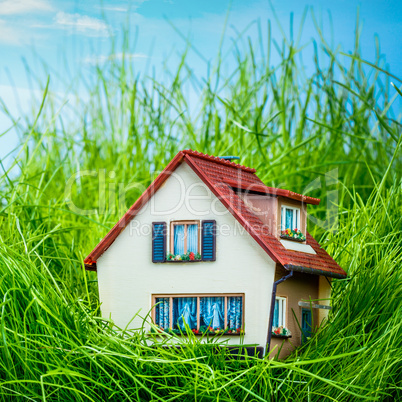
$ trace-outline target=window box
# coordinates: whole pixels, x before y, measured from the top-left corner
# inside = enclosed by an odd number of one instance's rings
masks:
[[[201,327],[198,329],[192,329],[188,331],[197,336],[203,336],[207,335],[216,336],[223,336],[221,335],[230,336],[240,336],[245,334],[244,330],[240,328],[234,329],[236,328],[228,328],[224,329],[216,328],[216,329],[209,327],[210,328],[205,327]],[[175,329],[169,328],[165,329],[157,326],[157,329],[152,328],[150,332],[153,333],[164,333],[168,334],[177,335],[188,336],[189,333],[187,332],[186,328],[181,329],[176,327]]]
[[[300,239],[281,234],[280,237],[281,239],[294,241],[297,242],[301,242],[301,243],[305,241],[305,240]]]
[[[280,238],[295,241],[302,242],[306,241],[306,238],[302,232],[298,229],[297,228],[293,229],[294,230],[288,228],[282,231],[281,232]]]
[[[184,263],[195,263],[202,262],[201,258],[196,260],[167,260],[163,262],[168,263],[177,264]]]
[[[192,294],[186,295],[182,295],[153,295],[153,303],[152,318],[160,332],[171,333],[178,335],[186,335],[186,331],[190,331],[196,335],[242,335],[244,325],[244,294]]]
[[[281,327],[273,327],[272,330],[272,337],[283,338],[288,338],[292,337],[290,330],[283,326],[279,326]]]
[[[166,258],[166,262],[194,262],[201,261],[202,259],[201,254],[192,252],[190,252],[180,255],[168,254]]]
[[[285,339],[292,338],[292,335],[288,334],[290,335],[284,335],[272,333],[271,337],[274,338],[278,338]]]

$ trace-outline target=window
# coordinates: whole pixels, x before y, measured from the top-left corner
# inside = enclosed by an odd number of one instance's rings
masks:
[[[312,311],[310,307],[310,309],[304,308],[302,308],[301,328],[302,332],[302,343],[303,343],[309,338],[312,336]]]
[[[241,334],[243,326],[243,310],[244,304],[243,300],[244,296],[237,294],[216,295],[211,294],[209,295],[157,295],[153,296],[153,319],[156,325],[165,330],[170,330],[176,333],[186,332],[186,323],[191,331],[196,334],[205,332],[212,333],[222,333]]]
[[[292,230],[296,229],[300,230],[300,208],[293,207],[287,206],[282,206],[281,209],[281,230],[291,229]]]
[[[167,230],[168,226],[166,222],[152,222],[152,260],[154,263],[175,262],[216,261],[216,220],[190,221],[182,221],[174,221],[169,224],[170,231]]]
[[[200,250],[199,221],[176,221],[171,223],[170,240],[170,252],[175,255],[179,255],[186,254],[192,252],[195,254],[198,254]]]
[[[273,321],[273,327],[286,327],[286,298],[284,297],[276,297],[275,302],[274,314]]]

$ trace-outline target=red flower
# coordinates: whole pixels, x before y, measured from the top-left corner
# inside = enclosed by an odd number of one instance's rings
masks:
[[[296,232],[299,230],[296,228],[293,230]]]
[[[194,252],[190,252],[189,255],[190,260],[194,260],[195,259],[195,255]]]

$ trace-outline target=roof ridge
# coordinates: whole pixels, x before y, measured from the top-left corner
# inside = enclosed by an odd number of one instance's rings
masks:
[[[226,166],[244,170],[245,171],[251,173],[255,173],[256,169],[252,168],[223,159],[219,157],[207,154],[197,151],[190,149],[180,151],[185,154],[197,157],[206,160],[214,162],[219,163]]]

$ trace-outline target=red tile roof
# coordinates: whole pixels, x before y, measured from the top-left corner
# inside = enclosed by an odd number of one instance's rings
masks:
[[[250,168],[216,157],[190,150],[185,150],[179,152],[149,187],[105,237],[88,256],[84,261],[87,269],[96,269],[96,261],[107,249],[121,232],[135,216],[141,208],[159,188],[180,163],[187,163],[241,224],[274,261],[279,263],[287,269],[340,278],[346,277],[346,273],[310,235],[306,233],[306,243],[312,247],[317,254],[310,254],[286,249],[275,235],[264,230],[263,222],[251,211],[237,194],[234,188],[246,189],[266,194],[279,195],[307,203],[318,204],[320,200],[315,198],[303,196],[290,191],[268,187],[256,176],[255,169]]]
[[[233,188],[238,189],[245,190],[251,192],[263,194],[276,195],[304,202],[304,203],[317,205],[320,203],[320,199],[307,196],[292,192],[291,190],[280,189],[258,184],[250,184],[242,182],[239,180],[235,180],[224,178],[223,179],[224,182]]]

